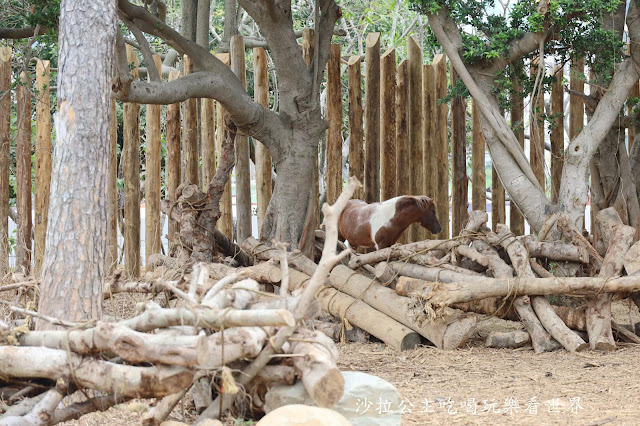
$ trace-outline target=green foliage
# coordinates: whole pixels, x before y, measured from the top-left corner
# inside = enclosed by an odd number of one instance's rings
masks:
[[[599,79],[598,83],[604,86],[609,84],[614,66],[624,58],[624,43],[619,34],[602,26],[604,19],[610,14],[616,12],[621,4],[620,0],[551,0],[548,11],[538,11],[539,1],[535,0],[518,1],[504,10],[492,0],[476,0],[461,2],[450,0],[409,0],[413,9],[425,15],[437,13],[444,7],[449,16],[459,27],[463,45],[462,58],[466,64],[489,68],[496,59],[504,60],[507,65],[498,70],[492,91],[497,98],[501,109],[506,112],[514,96],[525,97],[532,93],[536,75],[531,76],[522,64],[538,56],[539,52],[535,51],[524,57],[522,63],[512,63],[509,55],[514,43],[528,33],[544,32],[552,36],[547,38],[544,48],[545,55],[553,55],[558,63],[565,63],[577,57],[585,59],[585,63]],[[549,92],[556,78],[544,74],[541,84],[544,91]],[[516,77],[524,89],[519,94],[514,90],[513,81]],[[462,93],[460,88],[451,88],[448,99],[458,93]],[[431,34],[431,43],[438,43]]]

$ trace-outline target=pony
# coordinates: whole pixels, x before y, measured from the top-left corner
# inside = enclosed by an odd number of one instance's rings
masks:
[[[429,230],[434,234],[441,232],[442,228],[436,216],[436,207],[433,199],[426,196],[410,196],[404,195],[384,201],[368,204],[364,201],[355,199],[349,200],[339,219],[338,225],[340,238],[347,241],[350,246],[369,248],[373,247],[377,249],[389,247],[397,242],[405,229],[413,223],[419,222],[421,226]]]

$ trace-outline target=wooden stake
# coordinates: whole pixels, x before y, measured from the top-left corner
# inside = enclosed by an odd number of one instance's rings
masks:
[[[136,277],[140,275],[140,154],[140,138],[139,121],[140,105],[136,103],[124,103],[123,110],[124,119],[123,126],[124,132],[123,153],[120,161],[124,161],[124,186],[125,208],[125,228],[124,233],[125,267],[130,277]],[[138,79],[138,59],[132,47],[127,44],[127,61],[134,66],[131,71],[133,77]]]
[[[457,236],[463,228],[468,216],[468,183],[466,161],[466,116],[467,100],[459,96],[452,100],[452,203],[452,236]],[[458,78],[453,68],[451,71],[451,85],[455,85]]]
[[[522,148],[524,149],[524,102],[521,94],[523,90],[521,84],[517,78],[514,78],[513,85],[515,94],[511,100],[511,126]],[[510,206],[510,228],[514,235],[524,235],[524,218],[515,204],[511,201]]]
[[[51,172],[51,158],[52,152],[51,135],[50,87],[49,61],[36,60],[36,86],[37,90],[36,109],[36,145],[35,150],[36,158],[35,175],[36,181],[35,190],[35,221],[34,228],[35,232],[34,245],[34,274],[39,277],[41,273],[42,263],[44,254],[50,192]]]
[[[180,184],[182,179],[181,162],[181,118],[180,103],[175,103],[167,106],[166,120],[167,122],[167,138],[166,136],[167,149],[166,172],[167,176],[166,199],[176,202],[176,190]],[[179,224],[175,221],[169,220],[168,231],[169,236],[173,237],[176,232],[179,232]],[[179,78],[180,73],[176,70],[169,73],[169,82]]]
[[[313,173],[313,181],[310,198],[308,206],[309,210],[305,219],[306,229],[310,230],[312,236],[314,231],[319,228],[320,224],[319,182],[319,160],[316,152]],[[314,55],[315,33],[313,29],[305,28],[303,31],[303,58],[310,72]],[[300,250],[307,256],[314,259],[316,252],[313,238],[306,238]]]
[[[236,223],[237,241],[242,241],[252,235],[251,202],[250,166],[249,161],[249,143],[247,137],[237,134],[235,144],[236,165],[235,169],[236,183]],[[243,36],[232,36],[230,46],[231,69],[240,80],[242,85],[246,88],[245,48]]]
[[[202,159],[202,178],[201,187],[203,192],[207,192],[210,183],[216,171],[215,138],[215,100],[202,97],[201,102],[200,120]]]
[[[16,88],[17,108],[16,165],[16,179],[17,183],[16,196],[17,216],[18,214],[16,250],[16,270],[20,271],[27,275],[31,273],[32,227],[32,181],[31,174],[32,168],[31,111],[30,80],[23,71],[20,75],[20,85]]]
[[[381,201],[392,198],[399,194],[396,193],[396,157],[397,153],[396,140],[396,60],[395,49],[390,49],[381,58],[381,84],[380,101],[381,105],[380,116],[380,141],[381,153],[380,158],[381,172],[380,176],[381,188]]]
[[[272,160],[270,150],[260,142],[254,139],[255,146],[256,172],[257,207],[258,229],[260,234],[261,232],[266,211],[272,196]],[[257,102],[266,108],[269,108],[269,84],[266,51],[262,48],[253,48],[254,84],[254,97]]]
[[[448,198],[449,178],[448,155],[449,151],[447,113],[448,106],[444,103],[437,106],[436,131],[436,149],[434,152],[436,159],[436,168],[434,171],[436,175],[435,197],[437,208],[437,216],[442,226],[442,230],[438,237],[445,239],[449,237],[449,202]],[[435,69],[436,79],[436,101],[445,97],[447,92],[446,57],[442,54],[438,54],[434,58],[432,63]]]
[[[221,216],[216,225],[219,230],[226,236],[232,240],[233,238],[232,200],[231,178],[226,183],[223,195],[220,202],[220,206]],[[224,130],[225,126],[224,121],[224,109],[220,103],[216,102],[216,148],[217,164],[219,164],[222,153],[222,147],[224,139]],[[230,62],[230,57],[228,53],[216,54],[215,57],[228,66]]]
[[[562,173],[564,154],[564,104],[563,97],[564,93],[562,84],[563,74],[563,66],[555,66],[553,74],[556,80],[552,87],[551,106],[551,111],[554,122],[552,126],[550,138],[551,150],[551,203],[557,203]]]
[[[492,189],[491,193],[492,199],[492,229],[495,231],[497,224],[505,224],[505,191],[495,168],[492,165]]]
[[[544,137],[545,133],[544,128],[544,92],[542,84],[542,79],[546,73],[543,68],[540,80],[540,85],[532,95],[530,125],[530,162],[534,173],[543,190],[545,189],[544,156],[545,149],[544,144]],[[534,82],[538,73],[539,59],[537,58],[532,61],[530,68],[530,77]]]
[[[11,118],[11,63],[12,49],[9,47],[0,47],[0,92],[2,95],[0,98],[0,276],[4,277],[9,272],[8,265],[9,248],[8,231],[9,195],[10,146]]]
[[[485,140],[481,129],[480,114],[477,106],[475,100],[472,100],[472,210],[477,210],[486,211],[486,182],[485,159]]]
[[[375,202],[380,200],[380,178],[379,174],[380,164],[380,126],[379,122],[380,118],[380,33],[369,33],[366,39],[366,55],[365,100],[365,144],[364,193],[365,201],[369,203]]]
[[[117,240],[118,232],[118,215],[119,209],[117,179],[117,171],[118,167],[117,160],[117,151],[118,147],[117,138],[117,117],[116,100],[112,99],[111,105],[110,142],[109,159],[107,189],[107,246],[105,262],[105,266],[106,276],[110,276],[113,272],[118,262],[118,244]]]
[[[424,181],[423,186],[424,190],[424,194],[434,198],[437,192],[436,187],[437,183],[436,168],[437,168],[435,155],[437,143],[436,142],[437,122],[436,122],[438,111],[435,81],[435,69],[433,65],[429,64],[425,64],[422,69],[423,85],[422,93],[423,97],[423,149],[422,166],[424,169]]]
[[[409,77],[408,62],[405,58],[400,64],[397,69],[396,108],[396,194],[399,195],[409,194],[409,182],[410,178],[409,163],[408,115],[408,92],[409,88],[408,81]],[[405,245],[408,241],[408,235],[409,231],[405,230],[397,242]]]
[[[183,102],[184,108],[184,118],[183,122],[184,128],[184,142],[183,153],[185,169],[184,170],[184,182],[198,185],[199,180],[198,175],[199,166],[198,145],[198,130],[197,101],[196,97],[187,100]],[[193,64],[190,58],[184,54],[184,75],[192,74]]]
[[[351,56],[348,62],[348,88],[349,110],[349,132],[350,136],[349,151],[349,176],[355,176],[360,182],[364,182],[364,159],[363,136],[363,116],[362,99],[361,76],[361,56]],[[363,199],[363,189],[360,187],[355,190],[354,198]]]
[[[148,261],[150,255],[161,252],[161,225],[160,221],[161,177],[161,105],[147,105],[147,111],[146,124],[147,128],[146,147],[146,173],[145,196],[145,257]],[[153,59],[158,70],[161,70],[162,61],[158,55],[154,55]]]
[[[330,57],[327,66],[327,119],[329,127],[326,132],[326,159],[327,163],[326,174],[327,203],[333,204],[341,192],[342,188],[342,102],[340,68],[340,58],[341,48],[340,44],[332,44],[330,48]]]
[[[409,64],[408,126],[409,148],[410,161],[409,162],[409,195],[424,195],[424,175],[423,164],[419,160],[423,158],[424,152],[422,125],[423,104],[422,67],[422,46],[416,38],[412,36],[407,39],[407,57]],[[417,241],[425,239],[427,234],[420,225],[416,223],[409,226],[409,241]]]

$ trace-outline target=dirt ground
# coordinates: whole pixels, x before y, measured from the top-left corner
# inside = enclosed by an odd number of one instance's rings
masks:
[[[402,425],[447,424],[501,425],[506,424],[543,425],[551,424],[584,425],[626,425],[639,424],[640,404],[640,345],[619,343],[619,349],[612,353],[583,352],[573,354],[562,351],[535,355],[530,348],[515,350],[500,350],[483,348],[482,342],[490,330],[506,331],[521,328],[521,324],[486,317],[481,320],[475,336],[464,348],[453,351],[442,351],[429,346],[422,346],[414,350],[397,353],[380,343],[349,343],[340,347],[339,367],[343,370],[356,370],[379,376],[395,385],[405,400],[402,407],[385,405],[385,395],[380,395],[378,400],[365,403],[369,410],[404,410]],[[104,413],[93,413],[67,425],[137,425],[151,401],[136,401],[110,409]],[[613,311],[614,319],[620,323],[639,322],[640,318],[636,307],[623,300],[614,303]],[[138,297],[127,296],[113,304],[106,302],[105,313],[121,318],[130,315]],[[170,417],[175,420],[193,421],[193,414],[179,406]],[[225,425],[249,425],[253,423],[227,417]]]

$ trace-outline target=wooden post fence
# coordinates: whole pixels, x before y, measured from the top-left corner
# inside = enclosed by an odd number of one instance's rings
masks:
[[[36,159],[35,172],[35,184],[34,257],[34,275],[39,277],[41,273],[44,254],[49,204],[52,162],[51,125],[50,94],[50,61],[36,60],[36,87],[37,91],[36,108],[36,138],[35,155]]]
[[[326,172],[326,180],[327,202],[331,204],[335,203],[342,190],[342,103],[340,61],[341,48],[340,44],[332,44],[330,47],[330,55],[327,66],[327,109],[326,114],[329,127],[326,132],[326,159],[327,163]]]
[[[424,150],[423,142],[422,123],[422,113],[423,115],[422,100],[423,96],[422,89],[422,47],[416,38],[412,36],[407,39],[407,55],[409,66],[409,77],[408,122],[409,150],[411,160],[409,166],[409,182],[410,186],[409,190],[411,195],[424,195],[424,177],[423,164],[418,159],[422,159]],[[426,239],[426,230],[416,223],[413,223],[409,229],[409,237],[410,241],[416,241]]]
[[[201,98],[201,104],[200,119],[202,162],[202,175],[201,188],[203,192],[207,191],[210,183],[216,171],[215,136],[215,124],[216,120],[215,109],[215,100],[207,98]]]
[[[167,133],[166,137],[167,149],[166,174],[167,178],[166,185],[166,199],[176,202],[176,191],[182,180],[181,129],[181,114],[180,103],[175,103],[167,106],[166,118]],[[172,239],[175,233],[179,231],[179,224],[169,220],[168,233]],[[168,80],[172,81],[180,77],[180,73],[177,71],[170,72]]]
[[[364,192],[365,199],[368,203],[375,202],[380,200],[380,181],[379,177],[380,161],[380,126],[379,122],[380,118],[380,33],[369,33],[366,39],[366,56],[365,60],[366,64],[365,97],[365,141]]]
[[[437,174],[434,158],[434,154],[436,151],[437,116],[438,112],[435,82],[435,67],[431,64],[425,64],[422,69],[423,87],[422,86],[423,100],[423,135],[422,139],[423,145],[423,153],[422,160],[424,172],[423,175],[423,181],[424,195],[434,198],[436,195]]]
[[[254,139],[255,147],[256,186],[258,230],[261,235],[265,214],[272,195],[272,160],[270,150],[259,141]],[[266,51],[262,48],[253,48],[253,55],[254,77],[254,94],[255,100],[265,108],[269,108],[269,83]]]
[[[125,267],[129,277],[138,277],[140,273],[140,153],[140,139],[139,120],[140,104],[126,102],[123,107],[124,120],[123,124],[124,134],[124,144],[122,158],[124,169],[125,225],[124,230]],[[130,72],[134,79],[138,79],[138,59],[132,47],[127,44],[127,62],[134,65]]]
[[[551,150],[551,202],[556,203],[558,199],[563,165],[564,141],[564,94],[562,82],[563,74],[563,66],[557,66],[554,70],[553,74],[556,79],[552,87],[551,106],[551,113],[553,121],[550,138]]]
[[[350,56],[348,63],[348,97],[349,111],[348,115],[349,127],[349,176],[356,176],[360,182],[364,184],[364,159],[363,136],[363,114],[362,99],[361,76],[361,56]],[[358,199],[362,199],[364,194],[363,188],[358,188],[354,194],[354,198]]]
[[[12,49],[9,47],[0,47],[0,92],[3,96],[0,96],[0,277],[4,277],[9,271],[9,241],[8,237],[9,231],[8,225],[9,207],[10,152],[11,112],[11,65]]]
[[[252,234],[251,207],[251,190],[249,156],[250,158],[248,137],[237,134],[235,141],[236,167],[235,166],[236,187],[236,229],[237,241],[243,241]],[[242,85],[246,90],[246,75],[244,38],[241,36],[232,36],[230,46],[231,69],[240,80]]]
[[[396,177],[396,195],[404,195],[409,193],[410,172],[409,167],[410,160],[409,155],[408,120],[408,112],[409,86],[408,82],[409,76],[409,62],[405,59],[398,65],[396,73]],[[399,240],[401,244],[408,243],[408,231],[405,231]]]
[[[16,204],[18,221],[17,225],[16,258],[16,269],[28,276],[31,271],[32,233],[32,180],[31,176],[32,170],[32,145],[31,114],[30,79],[23,71],[20,75],[20,85],[16,88],[17,108],[16,165]]]
[[[220,205],[221,216],[217,223],[217,228],[225,235],[232,240],[233,238],[232,196],[231,177],[227,181],[221,200]],[[224,116],[225,112],[224,109],[220,103],[216,102],[216,155],[219,162],[222,151],[222,146],[224,139]],[[216,54],[217,58],[226,65],[230,66],[230,56],[228,53]]]
[[[472,209],[486,211],[486,182],[485,159],[485,140],[482,133],[479,109],[474,99],[472,102]]]
[[[540,65],[536,57],[532,62],[530,66],[530,78],[534,81],[539,73],[539,78],[538,86],[532,94],[531,106],[530,129],[530,163],[534,173],[543,190],[545,189],[544,157],[545,148],[544,141],[544,96],[542,81],[545,74],[544,64]],[[540,73],[539,72],[539,66],[543,67]]]
[[[437,106],[436,133],[436,137],[435,141],[436,145],[435,156],[436,166],[435,170],[436,176],[436,192],[435,196],[437,207],[437,215],[441,220],[442,230],[438,238],[445,239],[449,238],[449,205],[448,194],[449,180],[448,155],[449,151],[447,115],[448,107],[444,103]],[[435,69],[436,100],[444,98],[447,92],[447,81],[446,58],[443,54],[437,54],[433,60],[433,65]]]
[[[183,130],[184,138],[183,156],[184,162],[184,182],[197,185],[199,184],[199,166],[198,141],[197,98],[191,98],[183,102],[184,110]],[[192,74],[193,65],[191,59],[186,55],[184,55],[184,75]]]
[[[513,82],[513,86],[515,95],[511,97],[511,110],[510,114],[511,120],[511,126],[522,148],[524,149],[524,101],[521,95],[522,91],[522,87],[517,77]],[[524,235],[524,218],[514,203],[510,203],[510,230],[516,235]]]
[[[452,195],[452,236],[457,236],[463,228],[468,216],[468,182],[466,166],[466,114],[467,102],[465,98],[459,96],[452,99],[452,114],[451,118],[452,122]],[[452,66],[451,73],[451,82],[454,86],[458,78]]]
[[[145,257],[148,261],[149,257],[153,254],[161,252],[161,233],[160,212],[161,190],[161,105],[147,105],[146,127],[147,125],[146,149],[145,209]],[[156,67],[161,75],[161,60],[158,55],[154,55],[153,59]]]
[[[105,274],[108,276],[112,274],[118,262],[118,243],[117,239],[118,233],[118,215],[119,209],[117,179],[117,150],[118,146],[117,141],[118,132],[117,109],[117,101],[113,98],[111,103],[110,140],[107,186],[107,246],[105,258]]]
[[[396,60],[395,49],[390,49],[381,58],[381,83],[380,102],[381,106],[380,115],[380,152],[381,150],[380,161],[381,171],[380,175],[381,197],[382,201],[392,198],[396,196],[396,165],[397,145],[396,136]]]

